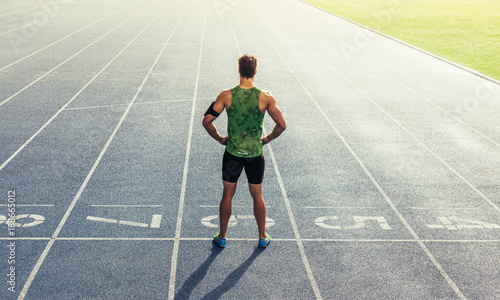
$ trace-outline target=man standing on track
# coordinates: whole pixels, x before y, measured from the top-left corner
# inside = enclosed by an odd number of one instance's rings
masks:
[[[262,193],[262,186],[265,164],[263,153],[263,146],[278,137],[287,127],[281,111],[277,106],[275,98],[268,91],[262,91],[254,85],[254,78],[257,72],[257,59],[250,55],[244,55],[238,59],[239,64],[240,84],[232,89],[223,91],[212,104],[204,115],[203,125],[211,137],[226,147],[223,159],[222,173],[223,185],[223,194],[219,209],[220,231],[213,237],[219,247],[226,247],[226,235],[228,224],[232,211],[232,199],[235,193],[238,179],[244,168],[248,180],[250,193],[254,203],[254,213],[257,223],[259,234],[259,247],[267,247],[271,240],[270,236],[265,232],[266,208]],[[213,122],[225,108],[228,118],[228,137],[222,137],[218,132]],[[272,132],[262,139],[263,120],[266,110],[276,124]]]

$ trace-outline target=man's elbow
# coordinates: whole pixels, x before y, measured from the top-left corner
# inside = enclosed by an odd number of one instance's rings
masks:
[[[202,122],[202,125],[206,130],[207,128],[212,122],[207,119],[208,118],[204,118]]]

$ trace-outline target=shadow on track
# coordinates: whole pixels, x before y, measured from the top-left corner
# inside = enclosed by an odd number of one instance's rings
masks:
[[[228,291],[235,286],[237,282],[241,279],[248,269],[259,255],[266,249],[264,248],[256,248],[250,257],[243,262],[239,267],[229,274],[222,284],[215,288],[209,293],[205,295],[202,299],[203,300],[219,299],[224,293]]]
[[[218,247],[213,243],[212,253],[206,259],[200,266],[186,281],[182,286],[180,290],[175,294],[175,299],[188,299],[195,288],[203,279],[205,277],[210,266],[218,255],[223,251],[223,248]]]

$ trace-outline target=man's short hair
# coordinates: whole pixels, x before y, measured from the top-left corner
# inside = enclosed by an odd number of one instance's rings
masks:
[[[257,60],[254,56],[246,54],[244,55],[238,59],[239,67],[239,71],[241,76],[246,78],[250,78],[254,77],[256,68],[257,66]]]

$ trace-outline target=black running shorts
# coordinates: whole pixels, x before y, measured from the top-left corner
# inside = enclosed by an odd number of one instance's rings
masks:
[[[237,182],[244,167],[249,184],[261,184],[263,181],[265,166],[265,161],[263,153],[260,156],[252,158],[244,158],[235,156],[231,154],[226,150],[223,157],[222,173],[222,177],[224,181],[233,183]]]

